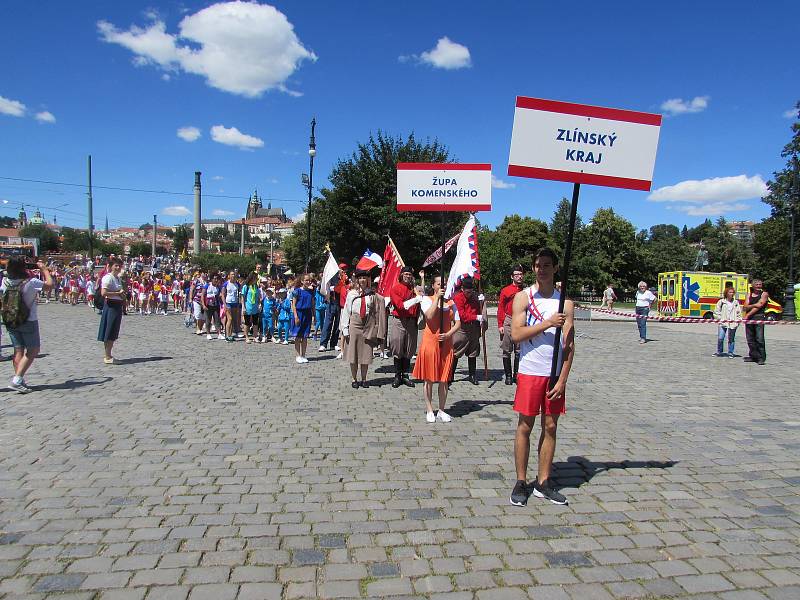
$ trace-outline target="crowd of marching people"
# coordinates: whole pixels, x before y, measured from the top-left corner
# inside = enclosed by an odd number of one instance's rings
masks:
[[[32,391],[23,378],[40,351],[36,305],[40,298],[75,305],[85,303],[101,314],[97,339],[104,343],[104,364],[117,364],[112,352],[125,315],[184,315],[183,324],[201,339],[231,343],[293,345],[296,364],[307,364],[309,342],[317,342],[316,352],[338,351],[336,357],[348,365],[353,389],[369,388],[368,370],[375,358],[394,359],[393,388],[422,386],[426,423],[449,423],[453,418],[446,412],[448,392],[455,378],[459,359],[467,357],[467,382],[478,386],[477,362],[488,323],[485,298],[470,274],[445,282],[437,275],[426,283],[424,272],[404,266],[383,280],[367,268],[331,263],[322,274],[308,273],[290,278],[269,276],[259,263],[252,272],[203,270],[176,259],[156,259],[152,264],[110,256],[98,264],[28,265],[22,256],[10,259],[2,286],[2,316],[14,347],[14,375],[8,387],[21,393]],[[561,505],[567,500],[548,484],[559,416],[565,412],[565,390],[574,352],[573,305],[568,299],[560,303],[560,290],[554,277],[558,270],[558,257],[553,251],[543,247],[533,261],[535,285],[524,286],[525,268],[520,264],[511,268],[509,284],[500,291],[497,319],[506,385],[516,385],[514,409],[519,414],[515,443],[516,482],[510,503],[523,506],[531,494]],[[757,280],[743,307],[739,306],[730,287],[714,311],[722,319],[716,356],[732,356],[735,328],[745,309],[747,318],[757,317],[768,297]],[[536,416],[541,416],[542,431],[538,444],[539,464],[536,480],[527,483],[530,438]],[[764,364],[763,333],[747,331],[751,361]],[[637,299],[637,313],[645,312],[654,299],[642,281]],[[722,351],[726,333],[729,341],[727,354]],[[555,339],[558,330],[564,330],[560,345]],[[638,320],[642,339],[644,320]]]

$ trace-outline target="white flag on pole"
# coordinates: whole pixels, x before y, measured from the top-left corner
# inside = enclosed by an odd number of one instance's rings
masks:
[[[474,277],[480,276],[477,246],[477,237],[476,224],[474,215],[470,215],[458,240],[456,257],[450,271],[445,292],[445,298],[451,298],[454,292],[454,287],[459,280],[468,275]]]
[[[339,273],[338,263],[333,256],[330,250],[328,252],[328,258],[321,277],[320,286],[320,292],[326,297],[331,288],[332,283]]]

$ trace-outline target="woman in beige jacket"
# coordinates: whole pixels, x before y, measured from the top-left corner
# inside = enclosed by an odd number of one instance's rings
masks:
[[[735,291],[733,287],[725,287],[724,296],[718,302],[715,308],[714,313],[715,319],[724,321],[718,325],[717,351],[713,355],[717,357],[727,356],[734,359],[735,332],[742,317],[742,308],[735,296]],[[728,352],[724,354],[723,349],[726,333],[728,340]]]

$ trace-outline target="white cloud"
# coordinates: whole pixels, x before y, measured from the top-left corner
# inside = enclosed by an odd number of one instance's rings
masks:
[[[261,139],[241,132],[235,127],[227,128],[222,125],[216,125],[211,128],[211,136],[214,141],[223,144],[238,147],[241,149],[250,149],[263,147],[264,143]]]
[[[691,216],[706,217],[710,217],[721,216],[728,213],[746,210],[750,208],[750,204],[744,203],[714,202],[707,202],[709,203],[683,205],[674,207],[674,208]]]
[[[220,181],[224,179],[224,177],[219,175],[216,175],[212,177],[212,180],[216,181]]]
[[[710,96],[698,96],[686,101],[680,98],[668,99],[661,104],[661,110],[668,114],[673,116],[683,114],[694,113],[698,113],[703,111],[707,108]]]
[[[201,131],[197,127],[191,126],[185,126],[187,127],[182,127],[177,130],[177,136],[187,142],[193,142],[201,137]]]
[[[161,210],[162,215],[183,217],[192,214],[190,209],[184,206],[168,206]]]
[[[304,211],[302,212],[297,214],[292,217],[290,217],[290,219],[293,223],[297,223],[305,220],[305,218],[306,212]]]
[[[788,110],[783,113],[783,117],[789,119],[793,119],[798,118],[798,112],[800,112],[798,108],[793,108]]]
[[[26,107],[23,103],[0,96],[0,114],[3,114],[11,116],[20,117],[24,116],[26,111]]]
[[[316,61],[316,55],[303,46],[285,15],[272,6],[247,2],[220,2],[184,17],[178,25],[178,34],[167,33],[165,22],[157,18],[146,27],[132,26],[127,30],[121,30],[107,21],[99,21],[97,25],[102,41],[123,46],[136,54],[134,61],[136,65],[154,65],[165,71],[183,71],[204,77],[209,85],[220,90],[248,97],[259,97],[266,91],[276,89],[287,93],[286,82],[304,60]]]
[[[40,122],[45,123],[55,123],[56,119],[54,115],[48,111],[42,111],[35,114],[35,119]]]
[[[215,209],[212,211],[212,215],[220,217],[231,216],[235,214],[234,212],[221,209]]]
[[[494,175],[491,175],[491,184],[492,188],[497,189],[512,189],[516,187],[516,184],[502,180]]]
[[[435,48],[431,50],[423,52],[419,57],[420,61],[428,64],[436,68],[451,70],[471,67],[471,58],[469,49],[465,46],[452,41],[446,36],[439,39]],[[400,57],[400,62],[405,62],[408,57]]]
[[[745,174],[736,176],[711,178],[702,180],[686,180],[671,186],[667,186],[656,189],[648,196],[648,200],[659,202],[730,202],[763,197],[767,192],[767,186],[759,174],[748,178]]]

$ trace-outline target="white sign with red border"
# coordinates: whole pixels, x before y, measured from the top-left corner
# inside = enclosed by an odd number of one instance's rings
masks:
[[[508,171],[507,175],[649,191],[651,187],[662,115],[578,104],[517,96]]]
[[[491,164],[423,163],[397,163],[397,211],[480,211],[491,210]]]

